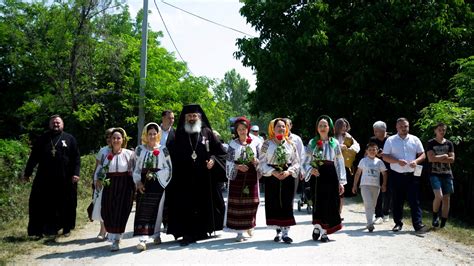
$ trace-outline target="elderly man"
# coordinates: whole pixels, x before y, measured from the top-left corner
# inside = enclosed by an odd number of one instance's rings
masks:
[[[66,236],[70,236],[70,230],[75,228],[77,200],[77,183],[79,179],[80,167],[80,156],[75,137],[63,131],[64,125],[63,121],[59,115],[50,116],[49,125],[49,131],[42,135],[33,146],[23,177],[24,181],[29,181],[35,167],[38,165],[38,169],[34,179],[29,201],[29,214],[28,235],[40,237],[45,236],[55,236],[62,227],[62,233]]]
[[[205,239],[214,231],[222,230],[225,206],[222,195],[219,189],[219,182],[225,181],[225,169],[218,163],[224,161],[226,153],[222,145],[214,135],[210,124],[205,114],[198,104],[184,106],[180,116],[174,140],[169,145],[173,167],[173,178],[167,189],[167,200],[169,208],[169,222],[167,232],[176,238],[183,237],[180,244],[185,246],[198,240]]]
[[[375,224],[380,224],[383,222],[388,222],[391,206],[391,194],[392,192],[390,180],[387,180],[388,184],[386,192],[381,192],[378,197],[376,206],[375,211]],[[368,143],[373,143],[377,144],[378,148],[378,152],[376,156],[382,160],[383,158],[383,148],[386,141],[388,137],[387,134],[387,127],[385,122],[381,121],[378,121],[373,124],[373,128],[374,136],[370,138]],[[390,164],[384,161],[385,166],[387,170],[390,169]]]
[[[250,134],[248,135],[254,140],[258,140],[256,141],[262,142],[264,141],[262,137],[260,136],[259,135],[259,126],[257,125],[253,125],[250,130]]]
[[[419,201],[420,181],[420,176],[414,176],[415,168],[424,161],[425,157],[424,149],[422,144],[418,137],[409,134],[409,121],[405,118],[399,118],[396,124],[397,134],[388,138],[385,143],[383,150],[383,159],[390,164],[390,170],[389,174],[393,185],[393,217],[395,224],[392,231],[397,232],[402,230],[403,224],[402,220],[403,216],[403,207],[406,196],[410,205],[412,221],[413,226],[416,232],[423,233],[428,230],[422,223],[422,212]]]

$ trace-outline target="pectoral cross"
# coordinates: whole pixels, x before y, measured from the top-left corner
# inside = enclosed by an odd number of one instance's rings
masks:
[[[55,147],[53,146],[51,150],[51,153],[53,157],[55,157],[56,151]]]

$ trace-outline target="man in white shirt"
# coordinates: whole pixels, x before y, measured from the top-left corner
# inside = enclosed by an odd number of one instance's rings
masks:
[[[410,207],[413,226],[416,232],[423,233],[428,230],[422,223],[422,212],[419,201],[420,181],[420,176],[415,176],[414,171],[417,165],[421,164],[425,158],[424,148],[419,138],[413,135],[409,134],[409,121],[405,118],[399,118],[396,124],[397,134],[390,137],[386,140],[383,150],[383,160],[390,163],[390,177],[393,183],[393,217],[395,224],[392,231],[397,232],[401,230],[403,225],[402,219],[403,217],[403,207],[406,194]]]
[[[253,139],[251,140],[256,140],[263,143],[264,140],[263,139],[260,135],[259,137],[259,127],[258,125],[255,125],[251,126],[251,127],[249,136]]]
[[[302,162],[305,154],[305,150],[303,142],[300,136],[297,135],[291,132],[292,127],[293,125],[291,119],[287,118],[285,118],[285,120],[289,130],[289,140],[293,143],[295,144],[300,162]],[[299,178],[295,178],[295,188],[294,192],[296,196],[297,192],[299,181],[303,179],[302,172],[304,172],[300,170]]]

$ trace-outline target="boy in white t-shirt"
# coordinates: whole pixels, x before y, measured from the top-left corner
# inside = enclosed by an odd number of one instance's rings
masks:
[[[374,229],[373,216],[374,216],[377,200],[380,190],[380,173],[383,177],[383,180],[381,190],[385,193],[387,186],[387,170],[382,160],[381,160],[376,157],[378,150],[378,145],[372,142],[367,145],[366,151],[367,157],[360,160],[357,171],[354,178],[354,184],[352,190],[353,194],[357,193],[357,185],[362,174],[360,185],[361,193],[363,199],[367,221],[367,228],[371,233]]]

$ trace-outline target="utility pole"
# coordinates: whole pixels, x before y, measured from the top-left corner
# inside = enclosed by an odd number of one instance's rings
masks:
[[[140,143],[142,130],[144,126],[145,115],[144,114],[145,87],[146,87],[147,63],[147,50],[148,28],[148,0],[143,0],[143,8],[142,41],[141,52],[140,73],[140,77],[139,100],[139,107],[138,126],[138,130],[137,145],[141,144]]]

